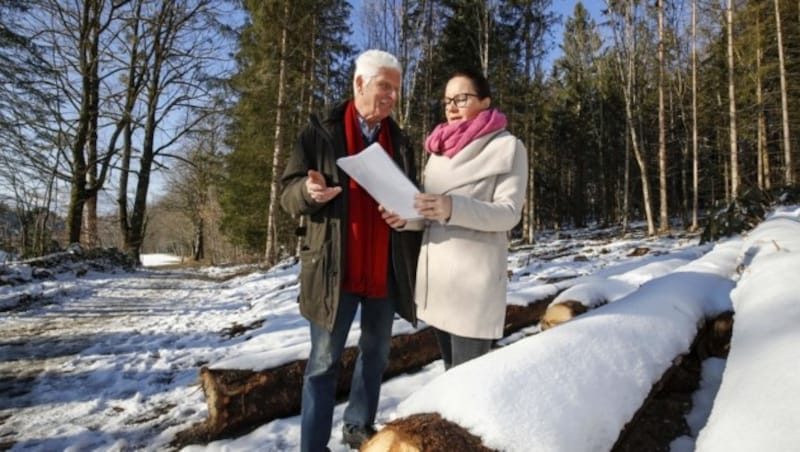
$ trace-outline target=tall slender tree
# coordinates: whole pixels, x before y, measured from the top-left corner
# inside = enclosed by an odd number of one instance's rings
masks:
[[[663,233],[669,231],[669,221],[667,197],[668,188],[667,181],[666,122],[665,93],[665,42],[664,19],[664,0],[656,0],[658,31],[658,157],[659,179],[659,232]]]
[[[735,78],[734,41],[734,0],[728,0],[726,11],[727,47],[728,81],[729,142],[730,186],[728,193],[730,198],[734,199],[738,197],[740,188],[740,180],[738,156],[737,116],[736,101]]]
[[[284,118],[286,107],[285,101],[286,85],[286,69],[288,57],[288,22],[290,18],[289,0],[283,0],[283,16],[280,25],[281,34],[280,38],[278,62],[277,96],[275,118],[272,160],[272,174],[268,207],[265,255],[265,262],[270,263],[274,262],[277,250],[275,244],[277,237],[277,232],[275,224],[278,213],[277,193],[279,188],[278,182],[282,168],[281,164],[283,149],[283,134],[285,130]]]
[[[697,101],[697,5],[698,0],[692,0],[691,27],[692,44],[691,57],[691,62],[692,118],[692,210],[690,230],[694,231],[698,229],[699,191],[699,162],[698,123],[697,118],[698,114]]]
[[[787,186],[793,185],[794,181],[793,161],[791,147],[791,136],[789,122],[788,100],[786,66],[782,34],[780,7],[780,0],[774,0],[774,7],[776,28],[776,32],[779,60],[779,66],[781,105],[784,157],[784,184]]]
[[[248,0],[243,3],[249,19],[242,31],[237,56],[237,71],[230,81],[238,96],[231,112],[232,119],[228,141],[231,151],[226,158],[226,177],[221,189],[220,200],[223,212],[222,227],[229,240],[247,250],[261,260],[271,263],[296,249],[299,242],[295,233],[299,219],[288,218],[278,206],[278,178],[285,162],[285,148],[293,145],[300,130],[308,121],[309,113],[325,115],[331,104],[351,96],[352,46],[348,43],[350,6],[345,0],[266,2]]]
[[[636,72],[636,63],[637,51],[634,33],[636,25],[638,7],[636,0],[621,0],[609,3],[609,12],[615,15],[620,24],[612,27],[617,47],[615,51],[620,78],[623,82],[622,90],[625,103],[625,114],[628,132],[630,136],[630,144],[640,172],[643,210],[644,208],[648,235],[654,235],[656,231],[652,211],[650,181],[648,173],[648,167],[639,138],[639,128],[634,113],[635,102],[634,79]]]
[[[555,62],[555,70],[563,88],[560,100],[563,132],[558,134],[558,139],[564,147],[567,166],[569,185],[565,194],[572,201],[568,204],[572,222],[577,226],[583,226],[587,220],[590,200],[598,199],[599,186],[590,178],[590,174],[599,174],[599,165],[592,165],[601,151],[596,137],[600,135],[599,127],[599,94],[597,74],[597,63],[601,46],[600,36],[595,23],[582,3],[577,3],[571,16],[564,25],[563,56]]]

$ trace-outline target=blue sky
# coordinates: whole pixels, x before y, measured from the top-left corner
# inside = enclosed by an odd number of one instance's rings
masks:
[[[572,15],[575,5],[580,0],[553,0],[551,9],[562,18],[553,30],[551,37],[552,38],[550,55],[547,60],[552,61],[560,55],[560,44],[562,40],[563,28],[563,24],[566,19]],[[584,6],[589,12],[592,17],[597,23],[601,23],[601,10],[605,5],[605,1],[597,0],[582,0]],[[357,30],[360,26],[359,20],[361,0],[350,0],[351,5],[353,5],[353,13],[352,26]]]
[[[553,11],[561,16],[561,20],[553,30],[552,39],[553,39],[551,52],[548,57],[548,61],[553,62],[561,53],[560,44],[563,38],[563,25],[566,20],[571,17],[574,10],[575,5],[580,0],[553,0],[552,7]],[[601,10],[605,5],[605,1],[597,0],[584,0],[582,3],[596,23],[599,25],[601,21]]]

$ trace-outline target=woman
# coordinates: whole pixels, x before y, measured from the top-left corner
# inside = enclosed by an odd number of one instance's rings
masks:
[[[425,148],[430,154],[424,173],[424,192],[416,196],[414,206],[425,222],[407,222],[390,212],[383,213],[391,226],[400,229],[424,228],[423,242],[418,263],[415,296],[418,318],[434,328],[446,369],[487,353],[494,339],[502,337],[506,305],[508,232],[519,222],[526,188],[528,166],[526,149],[518,139],[506,130],[507,121],[503,113],[492,107],[489,83],[479,72],[461,71],[451,76],[446,86],[443,102],[447,122],[438,125],[426,139]]]

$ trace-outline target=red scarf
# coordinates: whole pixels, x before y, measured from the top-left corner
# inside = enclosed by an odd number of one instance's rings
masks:
[[[385,298],[388,294],[388,268],[390,229],[379,213],[376,201],[360,186],[351,178],[348,188],[349,195],[347,244],[344,280],[342,287],[344,291],[359,294],[371,298]],[[348,155],[356,154],[365,148],[364,141],[354,102],[350,101],[346,108],[344,116],[344,127],[346,138]],[[388,119],[383,119],[379,130],[378,141],[391,157],[393,152]]]

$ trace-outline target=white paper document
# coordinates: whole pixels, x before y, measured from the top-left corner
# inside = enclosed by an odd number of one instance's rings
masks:
[[[354,155],[337,159],[337,165],[349,175],[362,187],[381,205],[407,220],[421,218],[413,207],[414,197],[419,191],[400,169],[380,144],[376,142]]]

